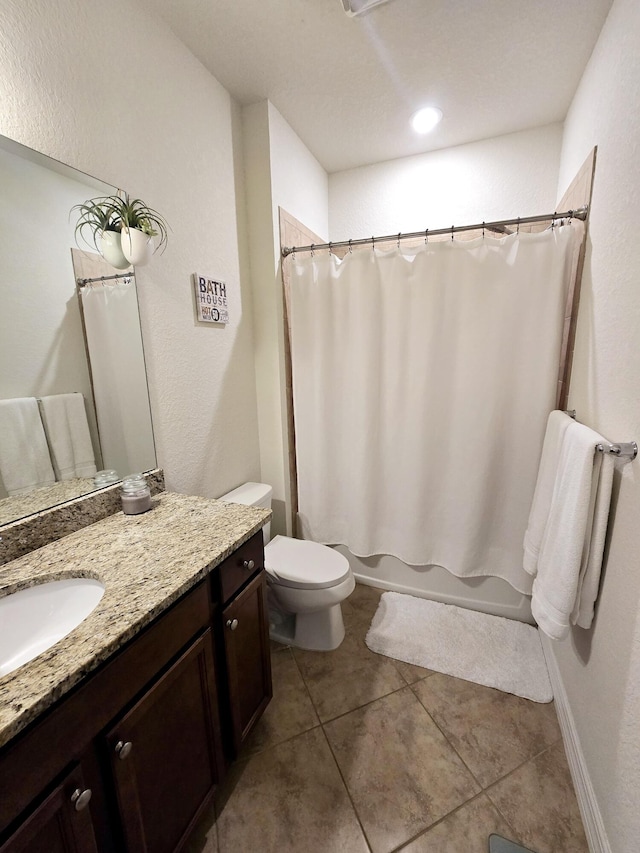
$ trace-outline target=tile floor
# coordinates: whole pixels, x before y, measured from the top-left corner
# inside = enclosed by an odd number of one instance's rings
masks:
[[[539,853],[588,853],[553,704],[543,705],[371,653],[363,641],[382,591],[359,585],[343,606],[347,636],[338,650],[326,654],[272,646],[274,698],[190,842],[189,853],[242,853],[256,851],[287,853],[488,853],[488,835],[494,831]]]

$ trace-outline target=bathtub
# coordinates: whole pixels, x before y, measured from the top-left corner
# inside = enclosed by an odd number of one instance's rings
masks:
[[[357,581],[363,584],[412,595],[533,624],[535,624],[531,612],[530,597],[522,594],[501,578],[490,577],[459,578],[439,566],[409,566],[393,556],[383,555],[363,558],[354,555],[344,546],[339,545],[335,548],[347,558]]]

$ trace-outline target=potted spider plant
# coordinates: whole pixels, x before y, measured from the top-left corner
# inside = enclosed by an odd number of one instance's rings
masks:
[[[80,214],[76,227],[76,237],[87,229],[91,232],[94,245],[107,261],[117,268],[122,269],[132,264],[140,266],[146,264],[155,250],[166,247],[168,236],[168,225],[162,216],[139,199],[130,200],[129,195],[125,194],[96,198],[74,207]],[[157,236],[157,245],[153,245]]]
[[[108,196],[91,199],[81,204],[75,205],[71,212],[78,211],[79,215],[75,229],[76,243],[81,235],[88,245],[92,244],[108,263],[117,269],[124,269],[130,266],[130,262],[122,251],[121,236],[122,220],[118,213],[120,198]],[[87,237],[87,231],[90,235],[91,243]]]

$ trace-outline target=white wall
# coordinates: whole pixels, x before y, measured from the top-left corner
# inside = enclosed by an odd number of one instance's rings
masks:
[[[598,152],[590,223],[590,242],[584,275],[569,405],[577,410],[578,418],[614,441],[640,440],[640,206],[640,114],[637,107],[640,88],[640,4],[635,0],[615,0],[565,122],[558,198],[593,146],[597,144]],[[595,623],[590,632],[575,630],[565,642],[553,644],[611,850],[622,853],[638,849],[640,834],[640,534],[640,462],[636,461],[621,470],[615,511],[610,528],[610,541]]]
[[[324,239],[328,239],[329,227],[329,178],[325,170],[315,158],[273,105],[268,102],[269,118],[272,189],[276,231],[275,235],[279,249],[279,232],[277,214],[278,205]]]
[[[285,388],[283,302],[280,260],[279,206],[322,236],[328,234],[328,178],[326,172],[271,103],[264,101],[243,109],[243,128],[252,289],[254,301],[255,357],[262,480],[272,485],[274,492],[272,534],[292,532],[289,513],[290,493]]]
[[[159,464],[165,468],[168,489],[213,496],[259,474],[259,461],[249,286],[240,283],[235,196],[231,101],[228,94],[166,27],[131,0],[59,0],[54,4],[23,3],[19,0],[4,0],[0,9],[0,132],[137,195],[164,215],[172,228],[167,251],[136,273]],[[225,327],[196,325],[190,275],[195,271],[226,280],[231,322]]]
[[[424,154],[331,174],[329,184],[330,240],[338,240],[445,227],[543,213],[553,210],[563,126],[555,124],[543,127]]]

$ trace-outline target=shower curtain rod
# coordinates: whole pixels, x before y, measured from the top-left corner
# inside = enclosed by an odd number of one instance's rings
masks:
[[[374,246],[376,242],[400,241],[402,239],[411,239],[448,234],[457,233],[472,230],[488,230],[500,233],[510,233],[505,230],[506,226],[513,225],[517,227],[527,224],[552,220],[573,218],[585,221],[588,211],[588,206],[564,212],[555,212],[551,214],[487,222],[463,226],[454,226],[432,230],[428,229],[423,231],[397,234],[310,245],[299,247],[282,247],[282,258],[297,252],[305,252],[325,249],[346,248],[350,249],[354,246],[366,245],[370,244]]]
[[[93,278],[77,278],[77,286],[83,286],[87,284],[117,279],[130,279],[134,277],[133,271],[128,273],[122,273],[109,276],[101,276]]]

